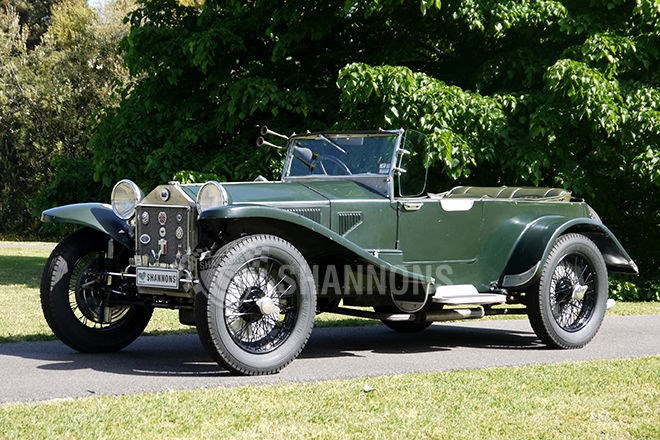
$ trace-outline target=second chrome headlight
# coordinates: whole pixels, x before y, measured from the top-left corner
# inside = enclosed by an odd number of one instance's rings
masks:
[[[226,205],[228,202],[228,198],[227,193],[223,186],[218,181],[208,181],[203,185],[198,194],[196,202],[201,212],[214,207]]]

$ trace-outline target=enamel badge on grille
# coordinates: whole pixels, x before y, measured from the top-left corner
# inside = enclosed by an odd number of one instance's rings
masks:
[[[159,255],[166,255],[167,253],[167,240],[163,239],[161,239],[158,241],[159,251]]]
[[[164,211],[160,211],[158,215],[158,220],[161,225],[165,225],[165,224],[167,220],[167,215]]]

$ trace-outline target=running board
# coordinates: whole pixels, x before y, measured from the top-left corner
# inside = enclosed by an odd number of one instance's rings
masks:
[[[432,299],[433,303],[439,304],[454,305],[472,304],[479,305],[499,304],[506,302],[506,295],[491,293],[479,293],[473,285],[456,285],[438,286]]]

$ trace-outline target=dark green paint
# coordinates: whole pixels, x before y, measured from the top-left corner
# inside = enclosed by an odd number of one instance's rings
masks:
[[[42,213],[41,220],[45,222],[68,223],[83,225],[104,232],[129,249],[134,250],[134,243],[129,234],[129,228],[127,222],[115,214],[110,205],[98,203],[84,203],[80,204],[67,205],[46,210]]]
[[[570,193],[560,189],[503,187],[497,188],[459,187],[442,194],[410,198],[396,198],[389,183],[397,177],[391,169],[388,174],[373,176],[385,185],[378,185],[359,176],[317,176],[291,177],[279,182],[254,182],[222,183],[228,195],[228,205],[210,209],[200,214],[199,223],[213,219],[268,219],[307,230],[337,244],[360,259],[406,277],[426,283],[449,284],[473,284],[480,292],[488,291],[491,286],[521,288],[535,281],[539,275],[540,262],[544,261],[557,238],[566,232],[580,232],[590,237],[599,246],[609,270],[637,274],[637,267],[611,232],[601,223],[589,218],[589,209],[585,202],[570,202]],[[43,213],[44,221],[77,223],[103,231],[128,247],[133,248],[132,240],[128,238],[129,225],[113,213],[109,205],[92,203],[54,208]],[[180,187],[191,200],[197,196],[200,185],[188,185]],[[159,203],[159,187],[144,198],[151,203]]]
[[[422,275],[410,272],[400,267],[395,266],[383,259],[377,257],[363,248],[350,241],[324,226],[319,224],[300,215],[277,208],[265,206],[244,206],[234,205],[209,209],[200,214],[199,219],[201,221],[213,219],[270,219],[283,221],[303,227],[313,232],[321,235],[343,247],[360,258],[372,264],[382,267],[395,273],[415,280],[427,283],[433,281]]]

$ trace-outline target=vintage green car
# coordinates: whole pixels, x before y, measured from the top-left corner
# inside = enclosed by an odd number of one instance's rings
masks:
[[[637,274],[637,267],[615,237],[587,204],[562,189],[515,187],[457,187],[444,192],[430,192],[434,174],[427,167],[429,148],[425,137],[413,131],[393,130],[311,133],[283,136],[264,128],[261,133],[285,140],[283,148],[259,138],[258,144],[282,149],[286,154],[281,180],[228,183],[181,184],[174,182],[158,186],[145,196],[131,180],[118,181],[112,192],[111,204],[87,203],[44,210],[42,221],[73,223],[84,226],[63,240],[54,250],[47,263],[41,283],[41,298],[44,315],[53,332],[67,345],[82,352],[104,352],[122,349],[141,335],[155,307],[178,309],[181,323],[195,325],[202,342],[213,359],[232,372],[250,375],[276,373],[298,356],[307,342],[317,313],[328,312],[378,319],[397,332],[421,331],[433,322],[482,317],[490,314],[525,313],[541,341],[551,347],[578,348],[589,342],[599,329],[608,305],[608,271]]]

